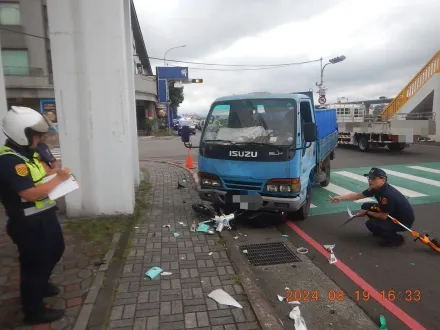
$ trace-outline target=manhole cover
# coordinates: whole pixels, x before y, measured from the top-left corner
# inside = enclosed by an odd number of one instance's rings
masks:
[[[281,242],[271,242],[273,243],[254,244],[244,245],[240,246],[240,250],[246,257],[252,266],[258,266],[273,265],[289,263],[296,262],[301,262],[301,259],[297,256]],[[243,253],[243,250],[247,250],[247,253]]]

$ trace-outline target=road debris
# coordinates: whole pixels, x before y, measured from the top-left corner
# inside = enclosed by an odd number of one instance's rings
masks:
[[[161,276],[168,276],[172,275],[172,272],[163,272],[162,271]]]
[[[190,229],[192,231],[190,232],[195,232],[196,230],[196,224],[194,220],[193,222]]]
[[[301,315],[300,310],[298,306],[295,306],[290,313],[289,316],[293,321],[294,319],[294,324],[295,330],[307,330],[307,328],[304,319]]]
[[[159,274],[163,271],[160,267],[152,267],[152,268],[148,270],[145,274],[145,275],[151,279],[153,279]]]
[[[236,236],[232,238],[237,239],[238,239],[238,236]]]
[[[323,245],[324,248],[329,252],[330,252],[330,255],[328,259],[330,264],[333,264],[337,262],[337,258],[336,258],[334,253],[333,250],[335,248],[335,244],[331,245]]]
[[[213,255],[213,252],[209,252],[208,255],[211,256]]]
[[[290,237],[289,236],[285,234],[284,234],[282,235],[281,236],[281,237],[286,238]]]
[[[380,329],[378,330],[388,330],[385,317],[382,315],[380,315]]]
[[[296,249],[297,253],[302,254],[306,254],[308,253],[308,249],[304,247],[300,247]]]
[[[182,189],[187,187],[183,185],[179,182],[178,181],[177,188],[178,189]]]
[[[181,235],[177,232],[175,232],[173,233],[174,237],[178,237]]]
[[[242,251],[244,254],[248,254],[248,250],[244,250]]]
[[[187,226],[188,225],[182,222],[178,222],[178,224],[183,226]]]
[[[214,300],[219,304],[233,306],[239,308],[243,308],[241,304],[239,304],[236,300],[223,290],[221,289],[216,289],[209,294],[208,297]]]
[[[170,225],[168,224],[161,226],[164,228],[170,228]]]
[[[279,301],[281,302],[285,300],[286,298],[279,295],[277,295]]]

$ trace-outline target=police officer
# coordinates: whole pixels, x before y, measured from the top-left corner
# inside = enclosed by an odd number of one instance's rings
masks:
[[[13,106],[3,119],[2,129],[7,138],[5,145],[0,150],[0,196],[8,217],[7,232],[18,248],[20,265],[20,285],[22,310],[25,316],[25,323],[30,324],[46,323],[54,321],[63,317],[65,311],[55,309],[45,308],[43,298],[59,294],[59,289],[49,283],[49,278],[52,271],[64,252],[64,238],[56,212],[56,203],[47,197],[50,191],[70,177],[69,169],[57,169],[55,178],[45,183],[41,180],[46,176],[46,172],[38,158],[35,149],[41,141],[42,136],[47,132],[52,123],[38,112],[30,108]]]
[[[414,212],[410,204],[405,196],[387,182],[387,177],[386,172],[378,168],[371,168],[368,174],[363,175],[368,178],[369,188],[361,193],[352,193],[331,198],[331,202],[337,203],[342,200],[358,200],[367,197],[375,197],[378,203],[364,203],[361,207],[361,211],[357,213],[360,216],[368,216],[369,220],[366,221],[366,225],[373,235],[383,238],[381,246],[398,246],[404,244],[404,237],[397,233],[405,230],[386,216],[390,215],[395,218],[405,225],[409,228],[414,224],[415,218]]]

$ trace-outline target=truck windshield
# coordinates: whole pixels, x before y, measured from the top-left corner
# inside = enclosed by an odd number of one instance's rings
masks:
[[[293,144],[296,128],[296,122],[297,104],[294,99],[242,99],[227,101],[217,102],[213,104],[206,120],[204,133],[201,140],[202,143],[216,143],[251,144],[288,145]]]

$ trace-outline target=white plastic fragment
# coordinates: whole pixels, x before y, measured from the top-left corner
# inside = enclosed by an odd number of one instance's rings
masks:
[[[182,222],[178,222],[180,225],[185,226],[187,225]]]
[[[236,300],[223,290],[221,289],[216,289],[209,294],[208,297],[214,300],[219,304],[233,306],[239,308],[243,308]]]
[[[161,226],[164,228],[170,228],[170,225],[168,224]]]
[[[323,246],[327,251],[332,252],[335,246],[335,244],[331,244],[333,245],[323,245]]]
[[[242,251],[244,254],[248,254],[248,250],[244,250]]]
[[[283,297],[279,295],[277,295],[278,299],[280,302],[286,299],[284,298],[286,297]]]
[[[300,305],[300,302],[298,301],[292,301],[288,302],[289,304]]]
[[[297,306],[293,308],[293,310],[289,313],[289,317],[293,320],[294,320],[294,324],[295,330],[307,330],[307,328],[303,317],[301,317],[300,308]]]
[[[337,258],[336,258],[334,253],[332,252],[330,255],[329,259],[328,259],[330,264],[333,264],[337,262]]]
[[[306,254],[308,253],[308,249],[304,247],[299,247],[296,251],[298,252],[296,253],[302,254]]]
[[[209,255],[210,257],[213,253],[214,252],[209,252],[208,256]]]
[[[162,271],[161,276],[167,276],[172,275],[172,272],[163,272]]]

